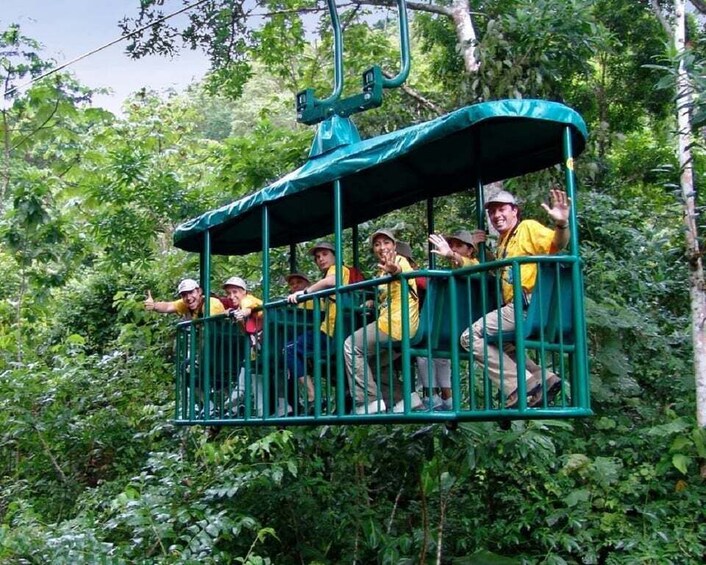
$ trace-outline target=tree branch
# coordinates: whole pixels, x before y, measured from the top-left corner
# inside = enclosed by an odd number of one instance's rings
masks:
[[[12,149],[13,151],[19,147],[27,140],[40,131],[44,129],[49,121],[53,118],[57,111],[60,100],[57,98],[53,109],[48,117],[44,121],[44,122],[32,131],[21,138],[18,142],[13,145]]]
[[[702,0],[690,0],[690,2],[694,8],[698,11],[703,14],[706,14],[706,1]]]
[[[448,7],[416,2],[407,2],[408,8],[412,10],[443,15],[451,17],[451,11]],[[395,0],[352,0],[351,4],[366,5],[371,5],[381,7],[396,8],[397,5]]]
[[[414,89],[410,88],[406,83],[401,86],[401,90],[425,107],[439,115],[446,113],[444,109],[422,95]],[[386,71],[383,71],[383,75],[387,78],[393,78],[394,75]]]
[[[32,426],[37,434],[45,453],[50,460],[58,476],[63,484],[68,484],[68,480],[65,474],[61,468],[58,462],[52,453],[49,445],[40,430],[37,426],[33,424]]]
[[[660,8],[658,0],[650,0],[650,7],[665,31],[667,33],[668,37],[673,38],[673,31],[671,25],[665,17]]]

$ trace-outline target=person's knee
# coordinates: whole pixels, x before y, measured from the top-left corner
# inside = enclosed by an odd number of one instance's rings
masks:
[[[460,345],[464,350],[468,351],[470,347],[470,328],[466,328],[468,329],[464,330],[460,337]]]
[[[477,323],[466,329],[461,336],[460,341],[461,347],[467,351],[472,350],[475,355],[482,355],[484,350],[484,346],[483,329],[482,324]]]

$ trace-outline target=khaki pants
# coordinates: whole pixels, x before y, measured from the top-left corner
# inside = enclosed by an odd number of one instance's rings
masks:
[[[416,361],[418,376],[418,381],[423,388],[451,388],[451,366],[450,359],[440,358],[432,358],[430,367],[428,357],[416,357]],[[431,381],[429,378],[431,366]]]
[[[460,344],[468,352],[471,346],[470,340],[472,331],[472,346],[474,358],[487,368],[489,378],[498,388],[502,387],[506,396],[516,391],[518,378],[515,347],[513,343],[506,344],[502,353],[496,344],[485,344],[484,332],[489,335],[495,335],[502,331],[515,331],[515,315],[514,304],[510,302],[498,310],[493,311],[478,320],[461,334]],[[525,356],[525,379],[529,380],[532,376],[541,374],[541,368],[529,358]],[[502,380],[500,369],[502,359]]]
[[[382,391],[378,390],[376,374],[371,367],[370,360],[376,357],[376,345],[379,345],[379,365],[387,367],[391,366],[393,360],[401,354],[397,351],[389,351],[389,345],[392,341],[389,336],[377,328],[377,322],[373,322],[359,329],[344,341],[344,353],[345,365],[351,393],[357,405],[367,404],[377,400],[380,392],[382,392],[382,398],[387,399],[391,383],[394,377],[390,368],[388,376],[380,375]],[[394,387],[393,392],[395,401],[402,399],[402,392],[399,387]]]

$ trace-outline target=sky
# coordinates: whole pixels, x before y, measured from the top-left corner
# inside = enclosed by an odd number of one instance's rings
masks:
[[[117,23],[125,16],[137,16],[140,0],[0,0],[0,30],[4,30],[12,23],[19,23],[22,34],[36,40],[44,46],[41,56],[45,59],[54,59],[58,64],[62,64],[114,40],[122,35]],[[202,78],[208,67],[208,60],[204,53],[187,50],[174,59],[158,56],[133,60],[123,53],[128,41],[123,41],[66,68],[85,86],[110,88],[114,94],[94,96],[94,104],[119,114],[122,102],[132,93],[145,87],[160,91],[170,88],[181,90],[193,81]],[[164,12],[169,13],[184,7],[181,0],[166,0]]]

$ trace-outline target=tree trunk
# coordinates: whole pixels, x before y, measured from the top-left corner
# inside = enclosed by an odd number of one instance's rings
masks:
[[[692,88],[684,63],[686,27],[685,22],[685,0],[674,0],[675,15],[674,42],[679,58],[677,78],[678,155],[680,167],[680,183],[684,209],[684,218],[686,241],[686,250],[690,271],[689,282],[691,303],[693,351],[696,385],[696,408],[698,425],[702,428],[706,427],[706,337],[704,325],[706,321],[706,285],[704,279],[703,261],[698,241],[696,196],[693,177],[693,163],[690,149],[691,143],[691,127],[690,112],[692,104]]]
[[[2,171],[0,171],[0,214],[4,209],[5,199],[7,194],[10,180],[10,135],[7,111],[4,109],[1,110],[2,118],[2,150],[4,158],[3,161]]]
[[[471,18],[470,9],[468,0],[453,0],[451,11],[451,16],[454,22],[461,52],[464,60],[464,65],[467,73],[472,74],[476,73],[480,66],[480,62],[476,57],[477,36]]]
[[[459,46],[459,50],[463,59],[466,72],[470,74],[476,73],[480,66],[480,61],[476,58],[477,34],[471,16],[469,0],[453,0],[451,6],[411,1],[407,2],[407,9],[413,11],[418,11],[442,15],[451,18],[454,23]],[[355,0],[354,4],[365,5],[383,6],[394,9],[396,0]]]

